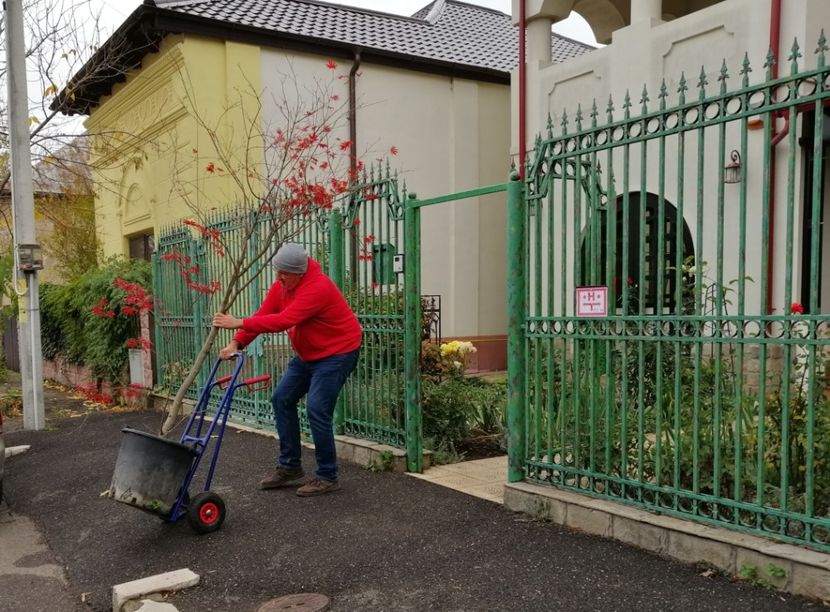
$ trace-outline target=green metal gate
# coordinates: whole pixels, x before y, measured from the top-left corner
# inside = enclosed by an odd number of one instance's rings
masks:
[[[406,448],[406,412],[404,398],[404,278],[396,264],[403,252],[403,197],[396,180],[387,174],[383,176],[371,176],[353,192],[341,213],[335,213],[337,226],[343,227],[338,244],[332,244],[332,253],[337,253],[337,263],[332,269],[332,276],[343,289],[363,329],[363,342],[360,359],[355,371],[348,381],[341,402],[344,408],[339,412],[338,425],[343,434],[377,441],[401,448]]]
[[[830,550],[830,405],[826,363],[830,350],[827,301],[820,302],[820,283],[830,267],[822,265],[820,222],[824,214],[826,104],[830,98],[830,70],[824,65],[827,46],[822,35],[813,69],[802,69],[798,45],[791,50],[789,75],[773,81],[769,68],[764,82],[751,86],[748,58],[734,79],[724,63],[716,83],[710,85],[703,70],[695,86],[680,75],[674,92],[664,80],[654,102],[644,88],[638,104],[627,94],[620,108],[610,98],[606,107],[568,113],[538,141],[524,181],[510,183],[510,321],[510,479],[547,484],[656,511]],[[777,205],[769,188],[773,165],[775,116],[785,119],[789,130],[781,139]]]

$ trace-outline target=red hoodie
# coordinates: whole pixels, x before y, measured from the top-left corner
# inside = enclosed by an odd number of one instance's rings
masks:
[[[361,348],[362,330],[355,315],[342,294],[330,278],[323,274],[318,263],[309,257],[307,271],[292,291],[286,290],[279,281],[273,284],[259,310],[253,316],[243,319],[243,327],[234,337],[241,349],[262,333],[287,331],[291,343],[300,358],[306,361],[314,361],[338,354],[347,353]]]

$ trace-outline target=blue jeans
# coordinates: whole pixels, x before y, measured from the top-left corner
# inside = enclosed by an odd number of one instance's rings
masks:
[[[307,392],[307,411],[313,439],[318,470],[314,473],[320,479],[332,481],[337,480],[336,453],[332,420],[338,396],[346,380],[356,365],[360,349],[353,352],[335,355],[312,362],[304,361],[296,356],[292,358],[272,397],[276,426],[280,444],[279,464],[283,467],[294,470],[301,468],[301,445],[300,428],[297,407],[299,401]]]

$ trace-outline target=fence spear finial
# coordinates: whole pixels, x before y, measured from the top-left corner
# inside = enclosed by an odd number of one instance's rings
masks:
[[[640,102],[642,106],[642,114],[646,114],[648,111],[648,103],[650,99],[648,94],[646,85],[644,84]]]
[[[685,71],[682,70],[677,91],[679,95],[679,104],[685,104],[685,100],[686,92],[688,89],[687,81],[685,75]]]
[[[798,73],[798,59],[803,57],[801,53],[797,38],[797,36],[794,40],[788,60],[791,62],[791,72],[793,75]]]
[[[702,64],[697,86],[699,90],[699,95],[700,99],[706,98],[705,89],[708,84],[708,80],[706,74],[705,68]]]
[[[814,53],[818,56],[817,60],[819,67],[823,67],[825,64],[825,54],[830,48],[827,44],[827,39],[825,35],[824,29],[822,28],[818,41],[818,46]]]
[[[729,76],[728,68],[726,62],[725,57],[722,62],[721,68],[719,72],[718,80],[720,83],[720,90],[721,94],[726,93],[727,87],[727,83]]]
[[[740,73],[743,76],[742,85],[744,88],[749,86],[749,75],[752,71],[751,64],[747,53],[746,52],[742,63],[742,67]]]

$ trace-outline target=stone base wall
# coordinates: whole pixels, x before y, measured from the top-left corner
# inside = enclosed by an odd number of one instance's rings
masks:
[[[97,379],[88,368],[76,364],[72,364],[63,359],[59,358],[53,361],[43,360],[43,374],[44,380],[50,380],[62,385],[73,388],[79,387],[92,388],[104,395],[114,395],[115,389],[106,381]],[[136,408],[146,408],[149,399],[150,389],[144,388],[130,388],[124,399],[128,406]]]

